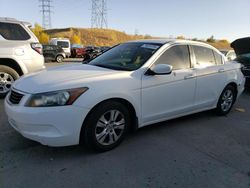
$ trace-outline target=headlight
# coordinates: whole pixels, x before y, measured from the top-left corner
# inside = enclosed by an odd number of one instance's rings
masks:
[[[67,90],[57,91],[44,93],[36,94],[32,95],[26,104],[26,106],[31,107],[50,107],[59,106],[72,105],[79,96],[88,90],[89,89],[85,87],[83,88],[71,89]]]

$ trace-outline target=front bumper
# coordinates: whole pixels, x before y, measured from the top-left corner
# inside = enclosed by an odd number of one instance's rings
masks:
[[[8,117],[8,120],[11,126],[26,138],[39,142],[44,145],[53,146],[64,146],[75,145],[79,144],[80,134],[82,125],[85,118],[89,110],[74,106],[51,107],[43,108],[36,108],[26,107],[22,105],[12,105],[8,100],[8,95],[5,100],[5,110]]]

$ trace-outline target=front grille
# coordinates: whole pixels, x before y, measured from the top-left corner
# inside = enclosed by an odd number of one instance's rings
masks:
[[[9,100],[12,104],[19,104],[24,95],[15,91],[12,90],[10,95]]]

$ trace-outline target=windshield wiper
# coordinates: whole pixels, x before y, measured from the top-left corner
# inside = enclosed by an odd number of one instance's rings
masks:
[[[125,71],[133,71],[131,69],[123,67],[119,67],[107,65],[99,64],[89,64],[91,65],[100,67],[108,69],[116,70]]]
[[[91,65],[103,68],[112,69],[111,67],[106,65],[100,64],[89,64]]]

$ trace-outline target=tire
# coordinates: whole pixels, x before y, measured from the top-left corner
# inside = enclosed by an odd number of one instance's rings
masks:
[[[20,77],[18,73],[13,69],[7,66],[1,65],[0,66],[0,98],[4,98],[10,90],[11,87],[14,81],[18,79]]]
[[[58,55],[56,58],[56,62],[58,63],[62,63],[64,58],[62,55]]]
[[[108,101],[102,103],[96,107],[94,109],[88,116],[83,126],[81,134],[81,139],[87,147],[96,151],[103,152],[108,151],[118,146],[124,139],[129,127],[131,123],[131,120],[128,109],[120,103],[115,101]],[[111,119],[111,114],[116,118]]]
[[[235,102],[236,96],[236,90],[232,85],[228,85],[222,92],[218,101],[216,109],[217,114],[223,116],[228,114],[231,110]]]

